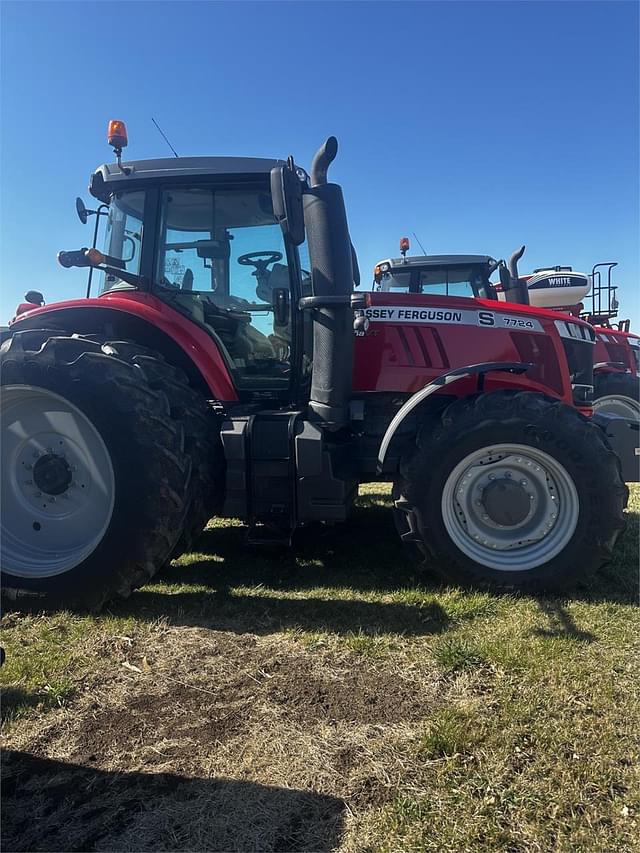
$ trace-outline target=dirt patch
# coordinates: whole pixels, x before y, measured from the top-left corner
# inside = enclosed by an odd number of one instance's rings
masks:
[[[248,731],[256,727],[268,727],[276,733],[291,725],[308,726],[318,723],[334,724],[344,722],[366,725],[383,725],[424,719],[433,703],[432,692],[418,681],[410,682],[391,672],[365,664],[355,654],[335,661],[325,654],[318,658],[303,654],[284,654],[281,647],[274,656],[272,649],[238,649],[232,668],[228,659],[219,663],[221,671],[204,680],[201,676],[192,683],[151,674],[128,681],[125,692],[114,690],[110,702],[88,702],[84,718],[73,729],[74,745],[68,756],[73,762],[100,767],[108,756],[114,756],[119,767],[135,758],[140,766],[157,766],[169,759],[188,769],[194,753],[209,754],[232,739],[245,737]],[[48,732],[40,747],[50,744],[52,732]]]
[[[401,780],[390,773],[391,756],[406,748],[409,762],[413,751],[407,746],[440,697],[440,687],[432,672],[398,668],[398,662],[373,660],[340,648],[310,651],[290,637],[259,637],[207,631],[199,628],[162,628],[162,639],[150,635],[123,639],[102,651],[115,659],[111,675],[63,708],[49,713],[47,723],[25,721],[8,733],[7,745],[17,752],[20,767],[31,761],[27,782],[10,790],[12,819],[6,826],[6,849],[132,850],[173,849],[329,850],[343,800],[353,809],[383,805],[393,797]],[[217,804],[229,812],[225,819],[246,845],[234,841],[221,816],[215,831],[210,824]],[[38,814],[43,834],[29,822],[29,801]],[[38,761],[53,762],[47,775],[33,770]]]
[[[399,677],[397,673],[369,665],[356,655],[351,655],[330,667],[325,659],[319,666],[317,660],[303,657],[280,662],[267,685],[266,694],[269,701],[283,708],[286,714],[302,723],[320,720],[331,722],[346,721],[369,724],[387,724],[424,718],[433,702],[432,684],[424,685],[418,680],[410,681]]]

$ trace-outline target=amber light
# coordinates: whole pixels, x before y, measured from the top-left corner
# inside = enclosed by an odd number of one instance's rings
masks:
[[[108,127],[108,144],[116,148],[123,148],[127,146],[128,142],[126,127],[124,122],[119,120],[110,120]]]
[[[104,263],[106,259],[104,255],[98,250],[94,248],[90,248],[86,253],[86,257],[92,266],[97,266]]]
[[[401,252],[405,252],[409,250],[410,246],[409,238],[403,236],[400,240],[400,250]]]

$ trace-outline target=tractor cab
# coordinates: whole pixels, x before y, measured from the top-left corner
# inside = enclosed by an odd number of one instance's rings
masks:
[[[287,388],[293,363],[297,316],[291,314],[291,303],[310,291],[308,272],[303,281],[297,247],[287,239],[275,215],[270,187],[270,173],[281,161],[244,158],[196,157],[182,158],[178,169],[175,159],[127,162],[125,174],[117,164],[102,165],[93,175],[90,190],[105,209],[104,257],[109,266],[100,273],[100,296],[146,291],[196,323],[214,337],[239,388]],[[301,369],[309,361],[300,360]]]
[[[498,262],[489,256],[473,255],[433,255],[405,257],[380,261],[374,269],[373,289],[384,292],[471,297],[477,297],[487,299],[497,299],[495,292],[489,278],[498,266]]]
[[[379,291],[435,296],[477,298],[498,301],[500,292],[509,302],[529,305],[527,289],[518,276],[517,265],[525,250],[525,245],[512,254],[508,262],[483,255],[437,255],[407,256],[410,246],[409,238],[403,236],[400,240],[401,258],[382,260],[375,266],[372,289]],[[493,284],[489,279],[497,270],[500,284]]]

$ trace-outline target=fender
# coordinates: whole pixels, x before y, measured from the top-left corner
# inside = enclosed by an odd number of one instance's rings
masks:
[[[521,374],[533,367],[531,363],[492,362],[466,366],[453,369],[442,374],[408,399],[398,411],[390,423],[381,442],[377,460],[377,475],[381,474],[389,446],[399,426],[415,407],[441,388],[464,378],[475,375],[478,377],[478,390],[482,391],[484,384],[484,377],[486,373],[498,371]]]
[[[623,362],[600,362],[593,365],[594,374],[597,371],[603,372],[622,373],[629,373],[631,372],[627,365]]]
[[[119,335],[130,335],[143,344],[162,351],[189,375],[192,383],[220,402],[234,402],[238,400],[229,365],[225,362],[220,345],[213,333],[151,294],[136,292],[132,294],[110,294],[96,298],[71,300],[36,308],[16,318],[10,325],[10,332],[49,326],[83,334],[100,333],[107,324],[115,326]]]

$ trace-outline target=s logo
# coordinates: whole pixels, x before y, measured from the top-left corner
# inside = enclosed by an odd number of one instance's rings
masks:
[[[484,326],[495,326],[495,318],[493,313],[488,311],[478,311],[478,324]]]

